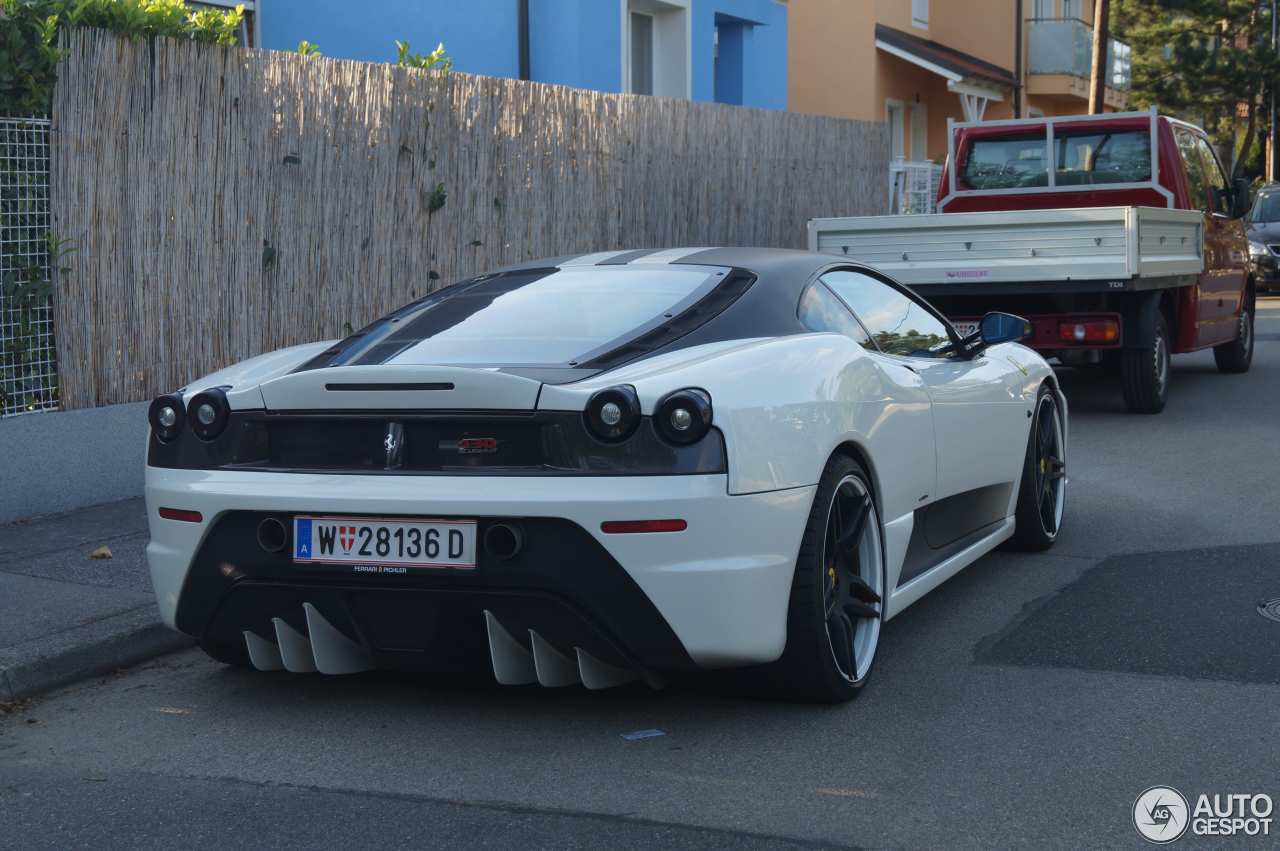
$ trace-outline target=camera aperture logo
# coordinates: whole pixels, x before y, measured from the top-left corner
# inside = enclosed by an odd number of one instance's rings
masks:
[[[1270,836],[1273,806],[1271,796],[1264,794],[1200,794],[1193,809],[1178,790],[1165,786],[1155,786],[1144,791],[1133,804],[1133,821],[1136,829],[1143,838],[1153,843],[1164,844],[1177,840],[1189,830],[1195,836]]]
[[[1185,833],[1189,822],[1188,804],[1184,796],[1172,787],[1156,786],[1144,791],[1135,802],[1133,812],[1134,825],[1142,837],[1154,843],[1163,844],[1177,840]]]

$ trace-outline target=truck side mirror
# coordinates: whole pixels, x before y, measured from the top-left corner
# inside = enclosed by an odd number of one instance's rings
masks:
[[[1232,190],[1231,218],[1243,218],[1249,211],[1251,204],[1251,182],[1244,178],[1236,178],[1232,183]]]

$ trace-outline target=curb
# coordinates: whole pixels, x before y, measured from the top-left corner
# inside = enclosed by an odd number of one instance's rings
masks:
[[[157,619],[154,605],[150,604],[32,641],[0,649],[0,701],[10,702],[29,697],[84,679],[104,674],[194,645],[192,638],[167,628]]]

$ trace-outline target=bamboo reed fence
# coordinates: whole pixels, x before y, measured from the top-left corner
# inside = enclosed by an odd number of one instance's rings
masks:
[[[585,90],[455,73],[444,75],[386,65],[168,41],[132,41],[98,31],[78,30],[66,37],[53,108],[52,197],[54,232],[77,247],[56,285],[56,335],[63,407],[73,408],[147,399],[232,362],[290,344],[336,337],[433,288],[516,260],[607,249],[693,245],[804,246],[806,219],[819,215],[859,215],[882,211],[889,147],[884,124]]]

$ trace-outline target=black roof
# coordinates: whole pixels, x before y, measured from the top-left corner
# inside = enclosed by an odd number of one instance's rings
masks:
[[[338,365],[362,338],[388,337],[387,357],[401,350],[388,336],[396,316],[424,302],[450,299],[450,290],[462,293],[480,286],[501,288],[503,278],[530,278],[530,273],[572,266],[594,266],[603,270],[631,265],[692,265],[723,268],[725,273],[720,283],[693,305],[666,321],[659,320],[639,335],[608,350],[593,354],[586,361],[547,367],[507,367],[503,370],[551,383],[573,382],[649,356],[708,343],[809,333],[796,314],[802,290],[821,273],[832,268],[858,266],[844,258],[791,249],[718,247],[615,251],[529,260],[468,279],[429,295],[371,325],[326,350],[297,369],[302,370]],[[378,362],[372,347],[360,355],[360,363]]]

